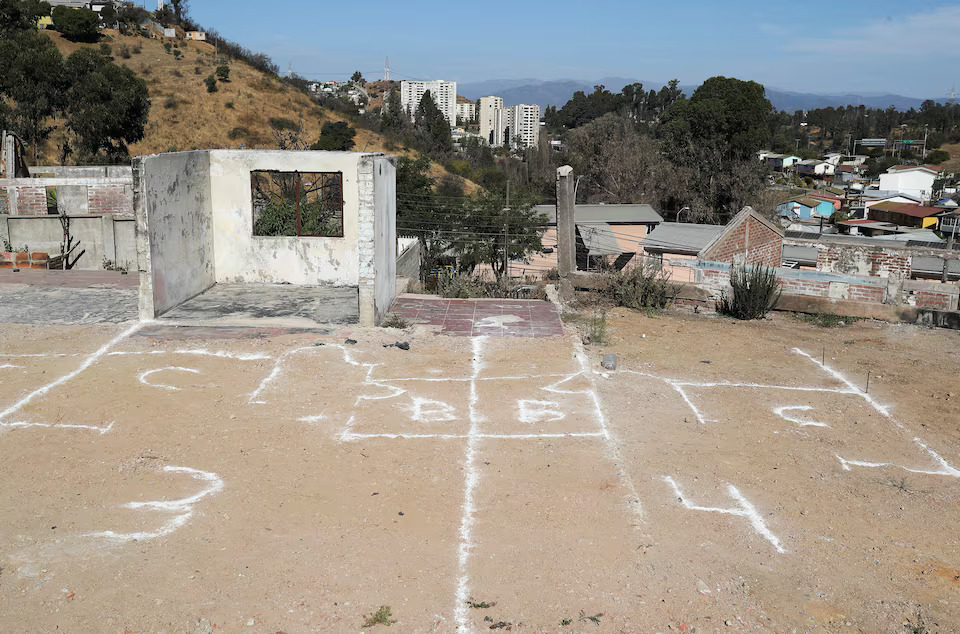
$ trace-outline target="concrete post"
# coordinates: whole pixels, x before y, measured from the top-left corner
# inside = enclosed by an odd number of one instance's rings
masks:
[[[0,214],[0,251],[5,243],[10,241],[9,225],[8,222],[9,216]]]
[[[375,204],[374,158],[368,155],[361,158],[359,162],[357,179],[359,192],[358,227],[358,242],[359,274],[358,293],[360,326],[371,327],[377,325],[376,306],[376,273],[374,264],[376,251]]]
[[[145,175],[144,158],[137,158],[133,159],[133,205],[135,217],[135,237],[139,278],[139,317],[141,321],[152,320],[156,317],[153,288],[153,276],[150,247],[149,217],[144,192],[145,188],[144,181]]]
[[[566,165],[558,168],[556,188],[557,200],[556,207],[558,248],[557,246],[558,272],[561,280],[568,278],[570,273],[576,271],[575,185],[572,166]]]

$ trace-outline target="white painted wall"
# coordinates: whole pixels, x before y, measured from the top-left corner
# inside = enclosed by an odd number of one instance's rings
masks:
[[[213,214],[214,248],[216,259],[216,281],[223,283],[287,283],[301,285],[331,284],[356,287],[359,281],[358,234],[358,169],[361,153],[315,151],[213,150],[210,154],[210,172]],[[253,235],[253,217],[250,172],[256,170],[270,170],[312,172],[343,172],[344,217],[342,238],[314,237],[261,237]]]
[[[936,179],[935,175],[926,170],[904,170],[880,174],[880,191],[896,191],[927,200],[931,198],[934,183]]]

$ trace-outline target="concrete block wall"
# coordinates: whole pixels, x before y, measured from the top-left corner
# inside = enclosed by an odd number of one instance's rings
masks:
[[[818,243],[817,270],[852,275],[867,275],[881,277],[893,277],[904,279],[910,277],[911,265],[911,256],[897,249],[876,247],[866,247],[858,245],[842,245]]]
[[[954,284],[915,280],[910,280],[904,283],[903,292],[903,304],[919,308],[949,311],[954,311],[958,309],[958,299],[960,299],[960,288]]]
[[[884,280],[838,275],[833,275],[816,272],[781,268],[776,271],[784,295],[792,295],[818,297],[863,302],[883,303],[886,298],[887,287]],[[699,262],[695,270],[697,286],[709,291],[716,300],[725,292],[730,292],[730,266],[723,263]]]

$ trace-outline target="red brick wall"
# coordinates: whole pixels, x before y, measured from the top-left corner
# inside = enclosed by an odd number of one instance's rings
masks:
[[[11,269],[15,268],[24,269],[46,269],[49,259],[48,253],[42,252],[0,252],[0,269]]]
[[[911,294],[917,307],[940,310],[950,310],[950,295],[946,293],[942,293],[933,291],[916,291]]]
[[[87,188],[88,204],[88,213],[93,214],[103,214],[132,215],[133,211],[132,202],[132,196],[127,193],[125,186],[121,185],[92,185]]]
[[[751,216],[748,216],[735,227],[727,231],[716,244],[711,247],[702,255],[702,260],[726,263],[732,263],[746,252],[746,258],[745,263],[779,268],[782,263],[782,238],[780,234]]]
[[[18,186],[8,188],[8,198],[10,198],[11,190],[16,190],[16,215],[47,215],[47,206],[46,191],[45,187]]]

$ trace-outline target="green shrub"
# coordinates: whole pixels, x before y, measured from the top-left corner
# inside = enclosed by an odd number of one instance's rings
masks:
[[[732,289],[732,297],[725,293],[717,305],[718,312],[741,320],[763,319],[779,298],[781,294],[780,284],[775,269],[763,266],[734,266],[731,271],[730,282]]]
[[[89,9],[83,8],[71,8],[61,5],[53,8],[52,17],[54,28],[61,33],[68,39],[72,41],[95,42],[99,37],[99,17],[97,13]]]
[[[609,273],[607,293],[617,305],[635,309],[661,309],[670,305],[676,297],[680,287],[670,282],[668,273],[658,261],[642,257],[639,265],[622,271]]]
[[[234,103],[235,102],[229,101],[225,103],[225,108],[230,109],[234,109],[235,106]]]
[[[164,102],[164,107],[167,109],[175,109],[178,107],[178,103],[176,99],[173,95],[168,95]]]
[[[172,51],[172,47],[171,43],[168,42],[163,44],[164,48],[167,53],[171,53]]]
[[[182,54],[180,50],[174,50],[173,53],[174,58],[178,60],[182,58]]]
[[[230,69],[228,65],[221,65],[216,68],[215,74],[218,79],[223,82],[229,82]]]
[[[248,128],[244,127],[234,127],[227,133],[228,139],[233,140],[242,139],[246,139],[251,136],[251,132]]]
[[[134,54],[141,54],[142,52],[142,46],[139,42],[132,50],[131,52]]]
[[[131,56],[131,51],[129,47],[125,44],[120,44],[117,48],[117,53],[121,58],[125,59],[129,59]]]
[[[218,91],[217,81],[213,75],[209,75],[205,80],[206,87],[208,93],[212,93]]]
[[[105,43],[101,43],[99,47],[100,53],[106,57],[112,57],[112,48],[109,44]]]
[[[938,149],[930,152],[927,157],[927,162],[931,164],[937,165],[949,160],[951,155],[945,150]]]

